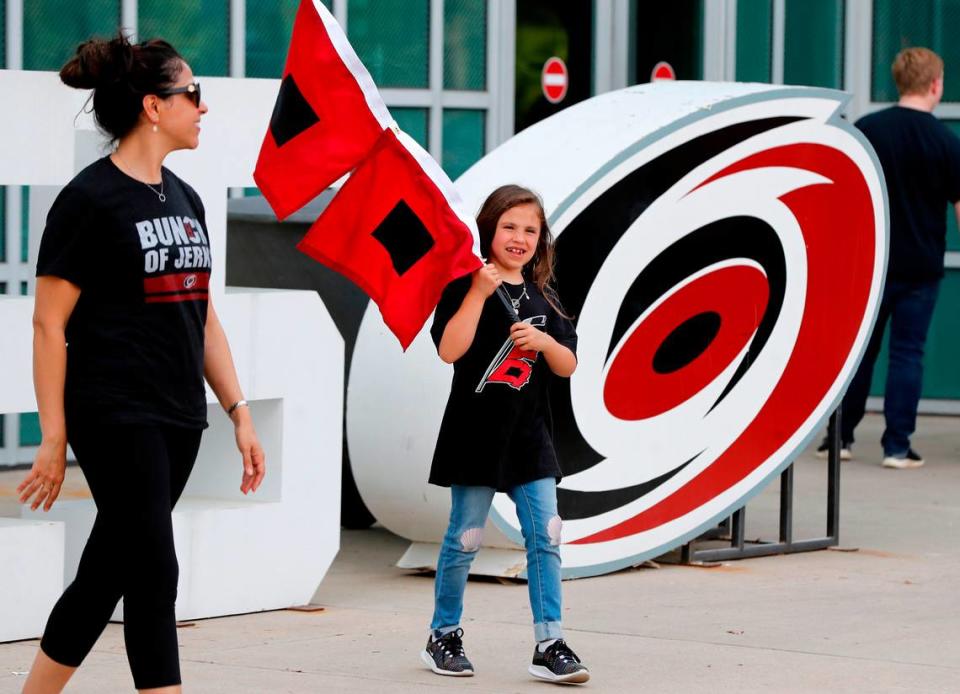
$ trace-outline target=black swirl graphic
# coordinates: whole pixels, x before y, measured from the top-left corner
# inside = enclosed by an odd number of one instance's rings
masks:
[[[607,257],[626,231],[649,206],[691,170],[724,151],[756,135],[805,119],[797,115],[759,119],[735,124],[699,136],[681,144],[628,174],[593,201],[564,229],[557,242],[556,285],[568,313],[578,316],[588,292]],[[681,279],[718,260],[734,257],[753,257],[767,272],[771,286],[771,302],[763,321],[769,321],[766,337],[778,313],[783,291],[783,252],[777,239],[775,248],[768,242],[761,258],[757,257],[757,239],[777,236],[766,224],[750,217],[738,217],[719,221],[694,232],[700,241],[687,243],[688,235],[666,250],[682,257],[680,276],[675,275],[667,262],[654,261],[637,278],[624,300],[617,320],[613,346],[642,311],[637,308],[655,299]],[[557,381],[551,388],[551,405],[555,437],[564,474],[571,475],[593,467],[604,458],[584,440],[574,418],[568,381]],[[688,463],[643,484],[607,492],[582,492],[564,489],[558,496],[560,516],[567,518],[584,518],[603,513],[626,504],[650,492],[682,469]],[[744,255],[726,247],[717,239],[736,240],[742,233],[751,238]],[[747,360],[732,382],[736,382],[749,366]],[[654,286],[662,287],[659,293],[653,294]],[[666,278],[671,276],[675,279],[665,286]],[[780,289],[774,287],[779,273]]]
[[[750,349],[728,384],[715,403],[713,408],[724,398],[748,370],[768,339],[782,307],[786,283],[786,262],[781,242],[774,229],[764,221],[753,217],[739,216],[716,221],[692,232],[670,246],[650,262],[638,276],[625,295],[616,319],[607,358],[636,319],[667,291],[684,279],[704,268],[721,261],[733,258],[751,259],[761,266],[766,274],[770,289],[770,299]]]

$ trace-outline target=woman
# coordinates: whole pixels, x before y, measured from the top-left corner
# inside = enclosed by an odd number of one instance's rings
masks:
[[[236,442],[243,458],[242,492],[256,491],[265,473],[264,455],[239,386],[226,337],[208,296],[211,263],[203,205],[194,190],[161,164],[171,151],[198,147],[201,118],[208,110],[189,66],[171,45],[159,39],[133,45],[122,34],[111,40],[87,40],[59,73],[67,86],[93,90],[93,110],[98,126],[116,145],[115,151],[81,171],[61,192],[50,211],[39,250],[34,321],[34,379],[43,438],[32,468],[20,486],[21,502],[49,510],[59,494],[64,477],[66,446],[70,442],[97,506],[97,516],[74,579],[52,611],[24,692],[59,692],[93,646],[122,596],[126,650],[136,688],[145,692],[181,692],[174,608],[179,570],[174,547],[171,512],[188,480],[206,423],[204,376],[235,425]]]

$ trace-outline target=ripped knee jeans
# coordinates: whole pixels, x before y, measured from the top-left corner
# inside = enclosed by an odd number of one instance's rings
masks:
[[[561,521],[557,513],[556,484],[554,478],[544,478],[513,487],[507,492],[515,505],[526,547],[528,588],[536,641],[562,637],[561,620],[561,567],[559,547],[561,539]],[[471,563],[482,543],[483,530],[495,492],[494,488],[456,485],[451,488],[452,505],[449,524],[442,543],[438,561],[435,585],[435,608],[431,627],[437,636],[458,629],[463,609],[463,597]]]

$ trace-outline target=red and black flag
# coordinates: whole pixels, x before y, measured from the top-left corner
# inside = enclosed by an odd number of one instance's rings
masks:
[[[406,349],[434,309],[447,283],[481,266],[475,220],[465,212],[451,182],[430,155],[406,135],[390,129],[396,127],[376,87],[336,21],[319,0],[301,0],[280,90],[253,176],[280,220],[299,209],[345,173],[354,172],[298,246],[307,254],[350,278],[378,304],[385,322]]]
[[[385,323],[397,337],[404,350],[408,347],[436,306],[443,290],[449,282],[482,266],[475,220],[464,211],[462,203],[450,180],[429,154],[407,135],[387,129],[382,134],[373,149],[347,181],[298,246],[300,250],[350,278],[378,304]]]
[[[310,201],[332,183],[357,166],[392,120],[369,74],[353,50],[339,25],[320,0],[302,0],[294,24],[291,42],[278,96],[261,149],[253,177],[279,219],[283,219]]]

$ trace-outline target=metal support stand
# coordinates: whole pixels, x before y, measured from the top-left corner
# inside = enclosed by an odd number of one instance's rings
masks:
[[[827,436],[828,444],[828,478],[826,508],[826,536],[812,539],[793,540],[793,531],[794,469],[792,464],[780,474],[779,542],[746,542],[745,537],[746,506],[737,510],[718,527],[681,547],[680,556],[681,564],[706,563],[815,550],[839,545],[840,455],[841,443],[840,439],[841,411],[839,406],[829,419]],[[721,539],[730,543],[730,547],[696,549],[695,544],[702,541]]]

